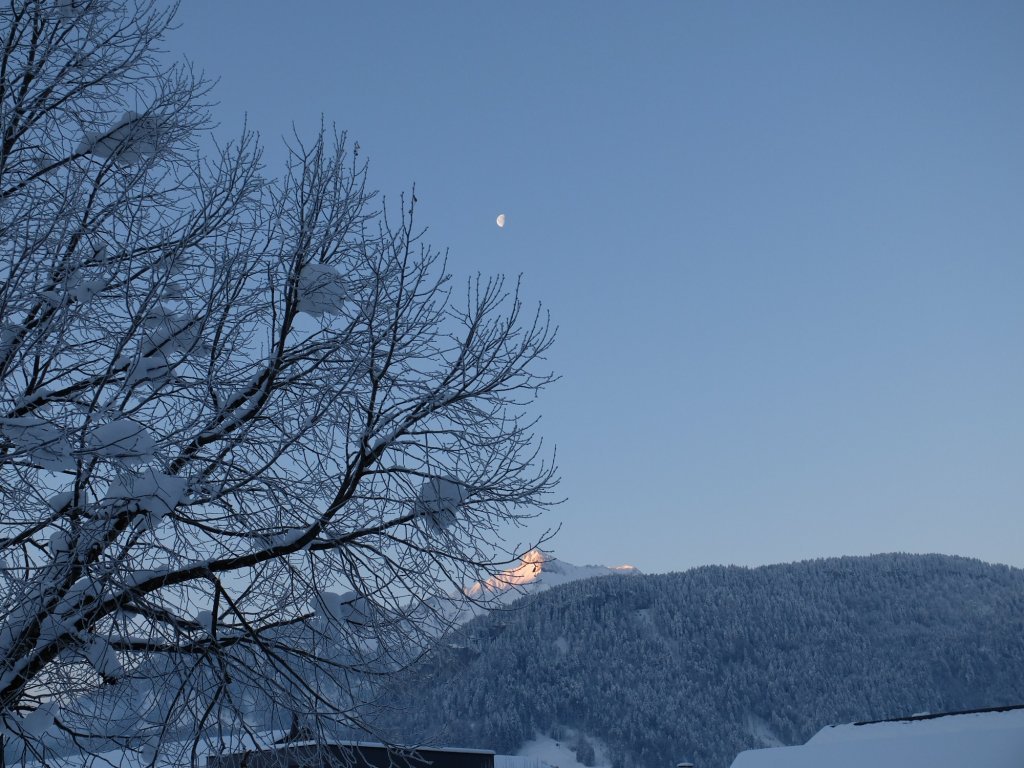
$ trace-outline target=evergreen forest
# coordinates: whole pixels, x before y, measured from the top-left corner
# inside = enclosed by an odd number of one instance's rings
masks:
[[[1024,703],[1024,570],[951,556],[891,554],[813,561],[753,568],[712,566],[671,574],[592,578],[565,584],[516,601],[510,609],[474,619],[425,663],[391,687],[389,702],[395,709],[388,721],[398,740],[425,739],[512,754],[535,734],[571,734],[579,762],[594,763],[594,742],[614,768],[668,768],[685,759],[702,768],[726,768],[741,749],[801,743],[827,724]]]

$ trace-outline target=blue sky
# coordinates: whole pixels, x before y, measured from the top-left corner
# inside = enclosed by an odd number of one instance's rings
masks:
[[[562,330],[550,362],[564,378],[541,400],[542,432],[557,447],[567,501],[543,520],[562,527],[554,553],[570,562],[631,563],[653,573],[708,563],[754,564],[883,551],[941,552],[1024,566],[1024,4],[1017,2],[518,2],[267,2],[260,0],[185,1],[167,48],[217,78],[219,136],[237,135],[244,116],[264,137],[270,169],[281,160],[279,136],[316,131],[322,116],[358,140],[371,162],[371,184],[393,198],[416,182],[420,218],[435,245],[449,248],[453,273],[523,273],[526,297],[549,308]]]

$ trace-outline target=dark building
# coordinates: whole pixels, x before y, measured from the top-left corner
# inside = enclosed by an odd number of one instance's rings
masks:
[[[265,749],[220,755],[212,755],[207,758],[207,768],[494,768],[494,752],[485,750],[446,748],[426,748],[395,750],[376,743],[354,742],[321,743],[309,741],[284,744]]]

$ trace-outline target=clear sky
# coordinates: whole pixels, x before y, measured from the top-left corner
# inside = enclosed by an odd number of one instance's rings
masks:
[[[524,273],[526,295],[550,308],[561,329],[551,363],[564,377],[541,401],[542,432],[557,447],[567,501],[544,520],[562,526],[554,554],[572,563],[634,564],[651,573],[710,563],[755,564],[884,551],[941,552],[1024,566],[1024,2],[875,1],[470,2],[185,0],[167,47],[219,79],[217,116],[224,138],[238,133],[244,115],[264,137],[271,166],[280,161],[278,139],[292,129],[309,136],[323,118],[348,131],[371,160],[371,183],[392,197],[416,182],[420,222],[430,226],[429,241],[448,249],[453,273]]]

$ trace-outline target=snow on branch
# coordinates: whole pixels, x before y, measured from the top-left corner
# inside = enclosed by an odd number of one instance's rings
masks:
[[[149,513],[148,524],[153,527],[165,516],[173,511],[184,498],[188,484],[185,478],[164,474],[148,467],[141,475],[127,475],[110,483],[104,500],[109,501],[127,502],[134,510]]]
[[[166,140],[167,130],[167,119],[156,115],[126,112],[115,124],[105,131],[88,133],[76,149],[76,154],[90,154],[103,159],[112,159],[121,165],[134,165],[153,158]]]
[[[198,318],[185,313],[180,313],[162,302],[150,308],[143,319],[143,335],[139,342],[136,356],[130,360],[128,384],[146,382],[158,386],[172,380],[176,366],[201,344]]]
[[[458,518],[459,507],[469,498],[469,491],[464,485],[455,480],[448,477],[434,477],[422,484],[415,505],[415,512],[423,517],[431,528],[438,530],[447,528],[454,524]]]
[[[104,680],[116,680],[124,675],[124,671],[115,651],[106,638],[96,637],[86,646],[84,654],[89,663]]]
[[[44,468],[53,471],[74,471],[75,464],[70,443],[60,427],[35,416],[22,416],[9,418],[0,418],[0,435],[12,445],[17,453],[24,453],[35,463]]]
[[[88,452],[98,457],[115,460],[120,460],[130,464],[144,463],[155,458],[156,443],[153,437],[140,423],[126,419],[116,419],[96,427],[89,432],[86,442]]]
[[[325,264],[310,263],[303,266],[298,277],[298,310],[319,318],[324,314],[341,314],[347,295],[344,278],[335,268]]]
[[[346,623],[358,626],[365,626],[371,624],[373,620],[374,608],[373,603],[352,590],[341,594],[326,591],[317,593],[315,601],[311,607],[322,620]]]

